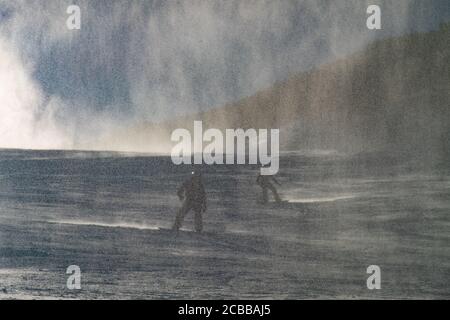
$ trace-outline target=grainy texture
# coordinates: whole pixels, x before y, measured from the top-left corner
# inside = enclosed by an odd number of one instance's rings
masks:
[[[174,166],[168,157],[129,157],[118,154],[61,152],[2,151],[0,155],[0,254],[1,298],[93,298],[97,299],[162,298],[328,298],[449,298],[450,251],[449,246],[450,172],[444,167],[431,170],[418,169],[413,162],[392,161],[388,164],[372,155],[366,157],[363,165],[355,165],[355,158],[336,155],[288,155],[281,158],[283,170],[278,179],[284,184],[279,189],[287,203],[263,205],[259,203],[261,191],[255,183],[258,168],[246,166],[215,166],[203,168],[208,200],[208,210],[204,217],[205,233],[200,235],[190,232],[193,227],[192,215],[188,215],[184,230],[177,234],[157,228],[171,226],[180,205],[175,195],[179,182],[187,176],[184,168]],[[79,265],[82,272],[82,290],[74,292],[66,288],[66,268],[73,264]],[[369,291],[366,286],[366,268],[374,263],[382,269],[382,290]]]
[[[176,0],[0,0],[0,299],[157,299],[164,298],[339,299],[415,299],[450,298],[450,0],[373,0],[380,13],[380,29],[369,29],[367,19],[372,19],[368,1],[354,0]],[[212,127],[219,137],[228,129],[264,129],[276,133],[270,141],[273,159],[280,158],[277,188],[283,202],[274,203],[274,180],[259,176],[259,165],[175,165],[171,158],[177,129],[189,130],[194,141],[208,140],[192,128],[197,119],[205,131]],[[203,176],[207,210],[203,217],[203,234],[194,233],[193,212],[189,212],[179,234],[170,230],[178,211],[178,223],[187,209],[196,211],[196,229],[201,230],[200,212],[206,207],[201,178]],[[368,289],[368,266],[381,267],[381,289]],[[81,290],[70,288],[68,266],[81,269]],[[218,137],[215,154],[230,153]],[[261,130],[257,141],[248,146],[266,146]],[[261,188],[268,190],[271,201],[264,205]],[[193,142],[193,153],[207,152]],[[183,205],[177,196],[186,195]]]

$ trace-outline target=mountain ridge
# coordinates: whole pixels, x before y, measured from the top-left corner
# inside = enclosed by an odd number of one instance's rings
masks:
[[[429,153],[447,157],[450,119],[450,24],[444,24],[436,31],[406,35],[401,37],[379,40],[370,44],[364,49],[347,57],[324,64],[316,68],[293,76],[253,95],[222,107],[176,118],[159,124],[147,123],[127,130],[113,137],[105,137],[116,144],[126,144],[127,137],[131,136],[136,146],[146,149],[152,146],[157,146],[158,151],[165,150],[171,145],[170,138],[171,132],[178,127],[192,130],[194,120],[202,120],[205,128],[280,128],[281,150],[320,149],[333,149],[352,153],[366,151],[383,150],[410,154]]]

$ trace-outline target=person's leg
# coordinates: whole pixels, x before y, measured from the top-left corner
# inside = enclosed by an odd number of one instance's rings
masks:
[[[276,201],[276,202],[280,202],[282,201],[280,197],[277,192],[276,188],[272,185],[269,186],[269,187],[274,196],[274,197]]]
[[[177,231],[180,229],[185,216],[189,211],[190,209],[190,205],[185,201],[182,206],[178,212],[176,216],[175,222],[172,229]]]
[[[267,187],[262,187],[263,197],[263,203],[267,203],[268,201],[268,192]]]
[[[194,216],[195,222],[195,228],[196,232],[201,233],[203,229],[202,217],[202,213],[200,209],[196,209],[195,212],[195,218]]]

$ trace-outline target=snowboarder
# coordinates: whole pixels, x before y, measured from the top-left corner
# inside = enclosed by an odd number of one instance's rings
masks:
[[[263,196],[263,203],[266,204],[268,203],[268,188],[272,192],[275,199],[278,203],[282,201],[279,195],[278,194],[276,189],[272,182],[273,182],[280,186],[281,184],[276,180],[274,176],[270,175],[265,175],[259,174],[256,181],[258,185],[262,188]]]
[[[201,173],[198,171],[194,171],[191,178],[185,181],[182,185],[178,190],[177,194],[179,198],[183,203],[181,208],[177,214],[174,225],[172,229],[178,231],[183,223],[183,219],[190,210],[194,211],[195,228],[196,232],[202,232],[203,227],[202,224],[202,215],[206,210],[206,195],[203,184]]]

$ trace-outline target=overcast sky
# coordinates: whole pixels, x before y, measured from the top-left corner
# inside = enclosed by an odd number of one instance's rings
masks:
[[[84,133],[142,120],[159,121],[173,116],[220,106],[256,92],[301,71],[355,51],[377,38],[393,36],[418,31],[436,29],[441,22],[450,21],[450,6],[448,0],[393,0],[389,1],[373,0],[248,1],[124,1],[100,0],[80,1],[0,0],[0,147],[70,147]],[[367,9],[368,4],[379,4],[382,11],[382,31],[373,31],[366,29]],[[67,30],[67,5],[76,4],[81,8],[81,30]]]

